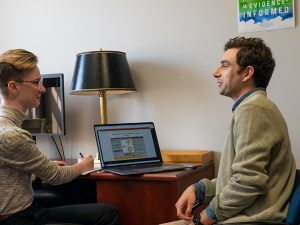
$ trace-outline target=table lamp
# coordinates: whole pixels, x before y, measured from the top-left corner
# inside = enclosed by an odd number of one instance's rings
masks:
[[[136,91],[127,60],[126,53],[117,51],[92,51],[90,52],[86,52],[80,53],[76,55],[76,62],[72,81],[70,94],[79,95],[98,95],[100,100],[100,106],[101,124],[107,124],[107,115],[106,96],[112,94],[121,94],[128,93]]]

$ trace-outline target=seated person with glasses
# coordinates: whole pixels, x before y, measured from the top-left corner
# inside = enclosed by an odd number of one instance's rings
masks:
[[[99,203],[71,205],[44,209],[38,203],[34,201],[34,194],[32,186],[33,177],[38,177],[47,183],[55,185],[61,184],[69,182],[84,172],[93,168],[93,156],[86,156],[80,163],[68,166],[65,162],[59,161],[51,161],[38,149],[29,132],[22,129],[21,125],[28,109],[37,107],[40,103],[41,94],[46,93],[37,63],[37,57],[32,53],[22,49],[14,49],[3,53],[0,57],[0,92],[1,96],[0,117],[0,225],[39,225],[53,222],[64,223],[75,223],[95,225],[120,225],[120,219],[118,210],[107,204],[97,204]]]

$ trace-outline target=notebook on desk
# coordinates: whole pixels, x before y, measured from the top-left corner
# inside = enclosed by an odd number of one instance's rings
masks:
[[[94,125],[94,128],[101,166],[104,171],[110,172],[121,175],[131,175],[166,171],[184,169],[185,165],[175,164],[165,165],[163,162],[154,125],[152,122],[146,122],[142,123],[134,123],[114,124]]]

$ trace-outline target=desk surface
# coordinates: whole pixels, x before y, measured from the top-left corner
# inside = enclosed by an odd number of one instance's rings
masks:
[[[130,176],[122,175],[118,175],[102,171],[98,171],[90,173],[87,177],[91,179],[95,179],[120,180],[130,180],[141,181],[145,180],[150,181],[150,180],[157,181],[175,181],[179,179],[190,178],[194,176],[194,175],[198,175],[199,171],[203,171],[206,167],[211,167],[212,163],[212,161],[209,162],[204,164],[198,167],[194,168],[188,168],[183,170],[179,170],[163,172],[149,173],[141,175],[128,175]]]

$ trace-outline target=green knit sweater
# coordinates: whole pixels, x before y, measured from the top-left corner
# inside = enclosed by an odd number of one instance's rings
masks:
[[[31,137],[30,133],[22,129],[21,125],[25,117],[23,113],[14,108],[4,106],[0,106],[0,215],[7,215],[16,213],[30,206],[33,200],[33,192],[31,180],[33,174],[40,178],[47,183],[55,184],[59,184],[68,182],[75,178],[75,174],[70,166],[59,167],[45,156],[37,147]]]
[[[210,202],[209,206],[215,213],[219,221],[227,223],[240,222],[284,221],[287,215],[288,201],[293,188],[296,170],[295,161],[291,150],[291,146],[286,123],[282,115],[274,103],[267,98],[266,92],[261,90],[253,93],[241,102],[235,110],[229,130],[229,134],[227,138],[221,158],[218,175],[215,180],[202,180],[206,187],[205,198],[205,202]]]

